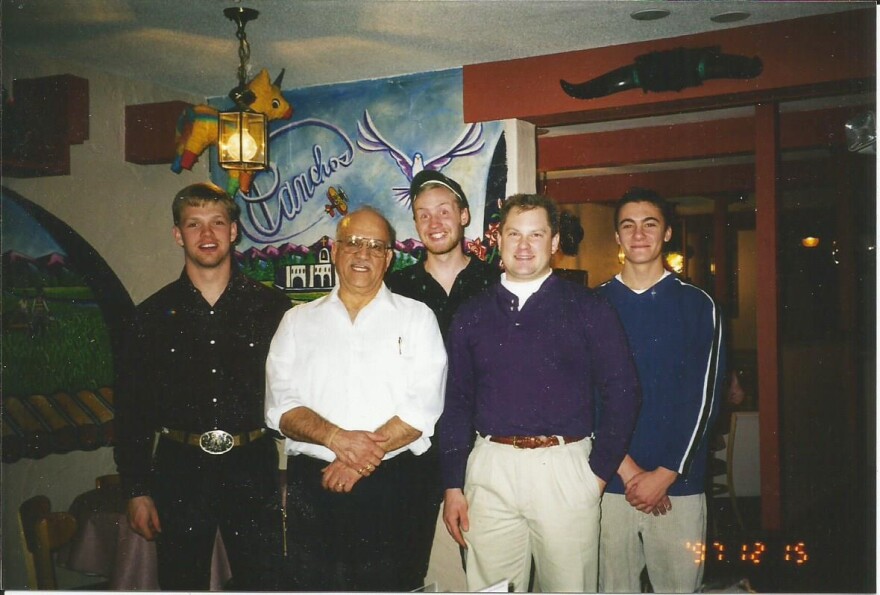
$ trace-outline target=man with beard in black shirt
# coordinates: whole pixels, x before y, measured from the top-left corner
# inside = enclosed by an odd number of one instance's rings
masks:
[[[228,194],[212,183],[188,185],[176,195],[172,204],[174,238],[184,253],[184,270],[178,278],[138,306],[119,369],[116,459],[131,528],[145,538],[157,541],[159,584],[163,590],[190,591],[209,589],[214,538],[219,528],[229,559],[235,589],[253,591],[275,588],[275,567],[282,547],[277,447],[263,420],[266,356],[276,327],[291,303],[282,292],[265,287],[243,275],[233,264],[233,246],[238,236],[239,207]],[[160,437],[153,456],[153,445],[157,431]]]

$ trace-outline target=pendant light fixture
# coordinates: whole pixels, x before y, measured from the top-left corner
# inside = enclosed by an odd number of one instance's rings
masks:
[[[268,166],[268,120],[266,115],[254,111],[249,107],[255,99],[254,93],[247,88],[246,83],[250,54],[250,48],[244,28],[248,22],[257,18],[259,11],[243,7],[231,7],[224,10],[224,15],[237,24],[236,36],[239,41],[239,51],[238,85],[230,91],[229,96],[235,104],[233,109],[219,113],[218,158],[221,168],[251,171],[265,170]]]

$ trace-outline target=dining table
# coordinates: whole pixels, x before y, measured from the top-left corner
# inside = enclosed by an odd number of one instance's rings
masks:
[[[58,551],[56,561],[59,566],[88,575],[103,577],[108,580],[108,590],[137,591],[159,591],[156,543],[145,539],[130,528],[126,515],[126,502],[118,485],[93,489],[78,495],[71,504],[69,511],[77,520],[77,531],[72,541]],[[218,530],[215,541],[211,568],[210,591],[221,591],[232,576],[222,538]]]

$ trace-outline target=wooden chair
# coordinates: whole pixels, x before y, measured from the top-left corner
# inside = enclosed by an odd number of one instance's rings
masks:
[[[71,541],[76,532],[77,526],[76,518],[66,512],[52,512],[49,498],[43,495],[37,495],[23,502],[19,509],[19,518],[23,541],[30,588],[42,590],[54,590],[58,588],[53,555],[54,551]]]
[[[120,483],[120,478],[119,474],[108,474],[97,477],[95,481],[97,490],[98,489],[118,488],[121,484]]]

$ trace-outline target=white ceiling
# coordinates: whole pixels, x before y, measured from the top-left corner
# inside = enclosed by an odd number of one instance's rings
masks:
[[[285,67],[285,89],[452,68],[467,64],[547,54],[690,34],[857,8],[874,7],[874,2],[790,2],[705,0],[664,2],[635,0],[285,0],[173,0],[2,0],[3,65],[6,70],[20,54],[49,55],[201,96],[224,96],[237,82],[238,57],[234,23],[222,14],[227,6],[246,6],[260,11],[260,17],[247,25],[252,71],[268,67],[272,76]],[[658,7],[671,11],[667,19],[639,22],[629,16],[635,11]],[[732,24],[717,24],[709,18],[733,10],[749,11],[749,19]]]

